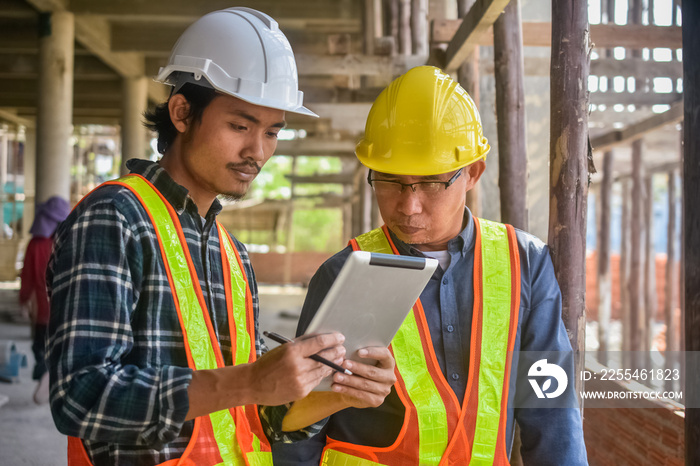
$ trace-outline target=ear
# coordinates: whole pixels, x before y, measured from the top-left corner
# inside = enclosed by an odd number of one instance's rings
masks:
[[[481,159],[475,162],[464,168],[467,173],[468,177],[466,188],[466,192],[467,191],[471,190],[479,180],[485,170],[485,160]]]
[[[178,132],[185,133],[189,125],[190,104],[182,94],[175,94],[168,100],[168,107],[171,120]]]

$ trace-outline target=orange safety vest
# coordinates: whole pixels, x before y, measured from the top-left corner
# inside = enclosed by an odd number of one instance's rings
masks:
[[[172,207],[151,183],[139,175],[132,174],[117,180],[107,182],[102,185],[119,185],[127,188],[135,194],[148,214],[155,229],[183,334],[189,367],[195,370],[212,369],[225,367],[218,339],[214,331],[197,276],[177,214]],[[189,466],[240,465],[255,466],[272,465],[271,449],[261,425],[256,405],[231,408],[195,418],[191,440],[181,458],[163,462],[162,466]],[[255,345],[254,319],[251,293],[239,254],[225,229],[217,221],[217,227],[220,240],[229,327],[231,336],[234,365],[254,362],[256,358]],[[69,436],[68,443],[68,466],[92,466],[81,439]]]
[[[396,360],[397,393],[405,409],[404,421],[396,441],[388,447],[369,447],[328,438],[320,463],[325,466],[428,465],[509,465],[506,441],[507,408],[512,352],[518,325],[520,298],[520,260],[515,233],[512,226],[474,218],[476,237],[474,260],[474,296],[469,374],[464,401],[461,406],[445,378],[437,361],[422,304],[418,300],[389,347]],[[384,226],[351,240],[352,249],[394,254],[398,252],[389,235],[388,228]]]

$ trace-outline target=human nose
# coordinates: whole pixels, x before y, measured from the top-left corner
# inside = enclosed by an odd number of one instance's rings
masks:
[[[261,162],[265,160],[265,135],[251,134],[247,139],[245,147],[242,156],[252,161]]]
[[[411,186],[405,186],[403,190],[399,195],[397,206],[397,210],[404,215],[414,215],[422,212],[422,204],[418,193],[414,192]]]

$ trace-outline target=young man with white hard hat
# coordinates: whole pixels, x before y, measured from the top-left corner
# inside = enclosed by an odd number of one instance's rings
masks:
[[[101,186],[83,199],[59,229],[47,277],[51,299],[47,360],[51,376],[51,410],[58,429],[68,436],[68,465],[186,464],[191,465],[272,465],[266,420],[259,417],[256,404],[280,405],[304,397],[331,369],[309,358],[316,353],[342,364],[344,353],[341,334],[327,334],[296,341],[265,353],[258,329],[258,298],[254,274],[244,246],[215,220],[222,207],[216,196],[240,199],[276,148],[277,134],[285,125],[285,112],[316,116],[303,106],[294,57],[287,39],[270,16],[248,8],[230,8],[205,15],[188,28],[176,43],[167,66],[161,69],[157,79],[174,87],[170,99],[147,115],[149,126],[157,132],[161,161],[129,160],[130,175]],[[393,360],[387,349],[369,348],[385,368],[353,364],[355,374],[335,383],[336,392],[352,394],[356,406],[379,406],[394,380]]]
[[[369,169],[368,183],[372,186],[385,226],[354,238],[349,246],[323,264],[311,281],[298,328],[300,335],[311,320],[351,251],[360,249],[383,253],[435,257],[441,264],[391,344],[398,382],[380,407],[361,410],[347,409],[331,415],[320,433],[301,443],[272,445],[275,465],[312,464],[355,466],[390,465],[508,465],[515,420],[521,428],[522,454],[525,465],[577,466],[587,464],[581,420],[573,395],[574,406],[539,409],[528,408],[533,397],[530,384],[516,384],[518,372],[530,366],[514,355],[526,352],[572,353],[561,315],[561,296],[546,245],[533,236],[506,225],[473,217],[465,203],[465,196],[484,172],[488,146],[475,104],[462,87],[437,68],[425,66],[408,70],[379,95],[368,116],[365,134],[355,149],[359,161]],[[303,399],[287,415],[301,411]],[[573,382],[569,383],[567,393],[572,396]],[[316,410],[315,406],[305,406],[307,412]]]

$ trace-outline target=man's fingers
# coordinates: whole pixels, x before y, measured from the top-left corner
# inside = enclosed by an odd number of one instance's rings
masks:
[[[328,360],[335,362],[339,360],[342,362],[344,358],[346,351],[343,346],[337,346],[323,350],[316,354]]]
[[[369,395],[375,394],[381,396],[382,398],[388,395],[391,390],[393,377],[385,377],[390,380],[372,380],[355,375],[351,376],[345,374],[337,373],[333,376],[334,385],[351,388]]]
[[[332,387],[333,391],[343,394],[343,399],[347,401],[348,405],[358,408],[377,407],[382,404],[387,394],[378,394],[354,388],[349,386],[334,384]]]
[[[310,336],[295,340],[294,345],[298,347],[304,357],[307,357],[311,355],[316,354],[326,349],[342,345],[345,339],[343,335],[337,332],[330,333]]]
[[[376,366],[382,368],[393,369],[395,365],[395,361],[391,353],[388,348],[382,347],[366,347],[358,350],[358,356],[362,358],[373,359],[377,360]]]

